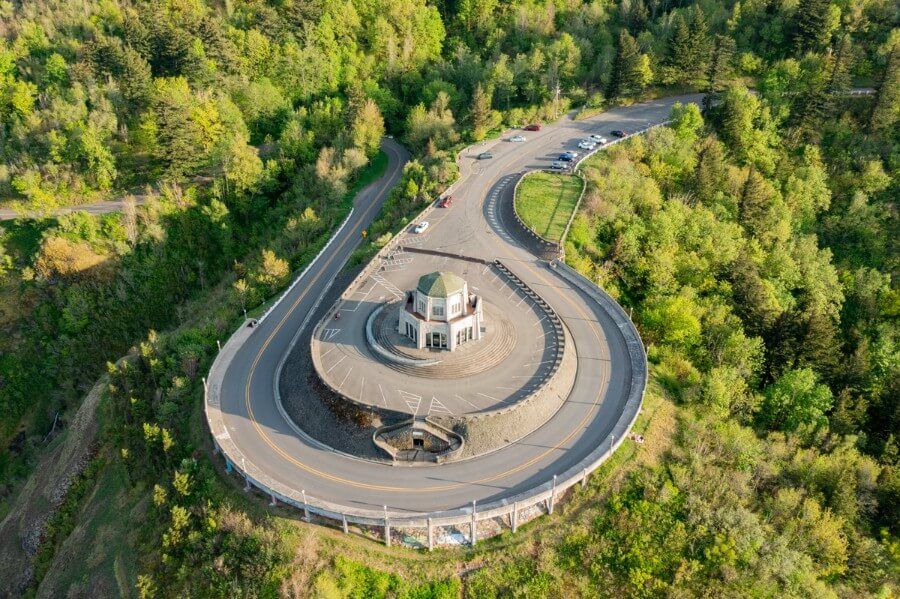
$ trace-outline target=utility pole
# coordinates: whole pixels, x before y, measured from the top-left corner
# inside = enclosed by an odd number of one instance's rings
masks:
[[[558,118],[558,112],[560,92],[561,90],[558,78],[557,80],[555,88],[554,112],[554,119]]]

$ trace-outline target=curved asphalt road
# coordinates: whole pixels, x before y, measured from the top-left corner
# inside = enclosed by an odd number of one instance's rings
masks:
[[[512,192],[516,177],[524,171],[547,166],[562,149],[575,149],[579,140],[594,131],[609,137],[610,129],[633,131],[666,120],[673,102],[699,102],[699,95],[663,99],[615,109],[584,121],[564,119],[527,136],[525,144],[498,140],[467,149],[460,158],[461,180],[455,187],[453,208],[433,210],[422,247],[493,259],[498,257],[551,304],[571,332],[578,351],[578,372],[572,393],[557,414],[535,432],[502,450],[468,461],[425,467],[394,467],[350,458],[308,442],[297,435],[276,407],[274,397],[275,371],[296,332],[305,322],[361,238],[360,233],[375,216],[387,192],[397,182],[407,155],[396,143],[386,139],[384,147],[390,158],[386,175],[359,193],[351,221],[263,323],[248,336],[228,365],[220,388],[220,407],[228,435],[247,459],[272,479],[297,490],[304,489],[309,497],[335,503],[357,510],[378,510],[387,505],[395,515],[407,512],[434,512],[503,499],[545,483],[554,475],[571,468],[607,439],[623,408],[632,377],[624,338],[615,323],[592,301],[553,272],[507,235]],[[473,157],[488,148],[495,158],[479,161]]]

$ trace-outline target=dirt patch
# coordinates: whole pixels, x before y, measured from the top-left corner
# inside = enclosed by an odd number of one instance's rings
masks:
[[[54,441],[52,448],[43,456],[12,505],[9,512],[0,525],[0,595],[18,596],[30,585],[33,574],[33,560],[39,548],[44,528],[48,520],[63,501],[72,483],[89,461],[92,455],[98,427],[96,415],[96,408],[109,379],[104,375],[86,396],[68,429]]]

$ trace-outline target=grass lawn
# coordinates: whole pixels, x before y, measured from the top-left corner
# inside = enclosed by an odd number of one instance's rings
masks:
[[[574,210],[582,189],[582,180],[574,175],[541,172],[535,172],[524,177],[518,188],[515,199],[516,210],[521,219],[534,231],[549,241],[560,241],[570,217]]]

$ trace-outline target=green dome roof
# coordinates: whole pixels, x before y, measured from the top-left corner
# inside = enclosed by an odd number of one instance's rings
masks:
[[[421,276],[417,286],[418,291],[431,297],[446,297],[451,294],[462,291],[466,283],[463,279],[454,273],[446,272],[435,272]]]

